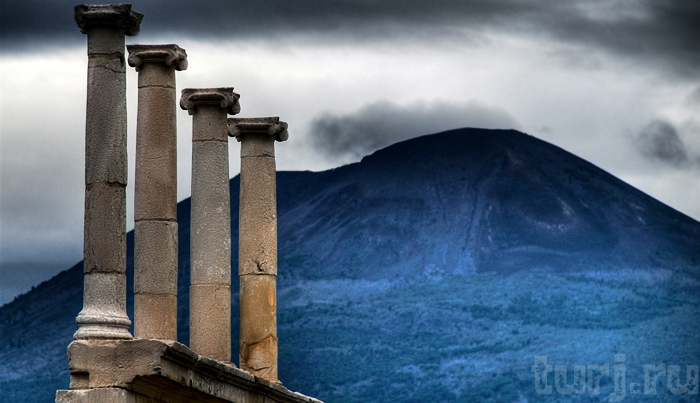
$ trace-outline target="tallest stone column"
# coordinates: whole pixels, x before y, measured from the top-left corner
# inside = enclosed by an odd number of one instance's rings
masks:
[[[86,127],[84,245],[84,306],[76,319],[79,329],[74,335],[74,339],[109,338],[132,338],[128,330],[131,324],[126,312],[126,241],[127,125],[126,116],[125,35],[137,35],[144,14],[132,10],[130,4],[114,4],[110,5],[79,5],[75,7],[75,19],[82,33],[87,34],[88,48],[88,73]]]

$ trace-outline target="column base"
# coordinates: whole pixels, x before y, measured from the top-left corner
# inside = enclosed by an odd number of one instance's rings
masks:
[[[79,328],[73,336],[75,340],[82,339],[132,339],[133,337],[129,331],[131,323],[128,317],[95,316],[84,314],[81,312],[76,319]]]

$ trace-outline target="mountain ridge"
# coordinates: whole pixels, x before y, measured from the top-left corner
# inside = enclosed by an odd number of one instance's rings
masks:
[[[693,324],[700,320],[700,224],[556,146],[517,131],[460,129],[399,142],[349,165],[322,172],[278,172],[279,270],[279,299],[280,379],[291,389],[331,402],[416,401],[514,401],[523,396],[530,401],[553,401],[557,396],[536,395],[530,369],[535,356],[545,355],[564,364],[612,362],[612,353],[628,353],[630,365],[658,361],[697,364],[700,354]],[[0,308],[2,391],[17,401],[50,401],[55,389],[68,387],[66,348],[76,327],[74,319],[82,306],[82,267],[80,263]],[[178,204],[179,237],[178,340],[188,345],[189,247],[189,202],[188,198]],[[232,220],[232,271],[237,271],[238,179],[230,179]],[[133,234],[127,235],[128,314],[133,318]],[[238,335],[237,276],[233,276],[233,351],[236,356]],[[628,369],[629,376],[639,375],[640,367]],[[32,400],[33,392],[45,397]]]

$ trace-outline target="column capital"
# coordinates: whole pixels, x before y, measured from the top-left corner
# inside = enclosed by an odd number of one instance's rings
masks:
[[[240,142],[244,135],[264,135],[272,137],[277,141],[286,141],[289,136],[287,129],[289,124],[279,120],[279,117],[259,117],[257,118],[228,118],[229,137],[234,137]]]
[[[226,109],[229,114],[234,115],[240,113],[240,106],[239,101],[240,95],[234,92],[232,87],[223,87],[219,88],[187,88],[182,90],[182,94],[180,102],[180,106],[183,110],[187,110],[190,115],[194,115],[194,110],[197,106],[206,105],[219,105],[221,109]]]
[[[167,66],[174,66],[177,71],[187,70],[188,64],[186,51],[175,44],[149,45],[144,45],[136,44],[126,46],[128,53],[129,51],[128,62],[131,67],[135,67],[136,71],[139,71],[139,67],[144,63],[163,63]]]
[[[140,24],[143,18],[143,14],[132,9],[131,3],[121,3],[117,4],[98,5],[84,4],[76,5],[74,9],[75,15],[75,20],[82,33],[87,34],[90,29],[98,26],[105,27],[121,28],[125,30],[125,35],[132,36],[137,35],[140,29]]]

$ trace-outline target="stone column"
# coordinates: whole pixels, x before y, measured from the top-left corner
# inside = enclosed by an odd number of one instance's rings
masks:
[[[135,231],[134,314],[134,335],[138,338],[177,340],[178,227],[177,220],[177,159],[176,88],[175,71],[185,70],[187,66],[187,56],[184,50],[175,44],[163,45],[128,45],[128,63],[138,71],[138,104],[134,209]]]
[[[124,59],[125,35],[137,35],[143,15],[131,9],[131,4],[109,5],[79,5],[75,7],[75,19],[82,33],[87,34],[88,50],[88,79],[87,96],[85,177],[86,181],[85,206],[84,256],[84,305],[76,320],[79,327],[73,338],[77,339],[104,338],[132,338],[129,329],[131,323],[126,313],[126,229],[127,135],[125,84],[125,63]]]
[[[276,173],[274,141],[284,141],[288,138],[287,125],[276,117],[270,118],[257,118],[229,119],[229,134],[241,142],[240,201],[239,255],[240,297],[240,364],[242,369],[273,382],[278,382],[278,348],[276,314],[277,236]]]
[[[230,363],[231,359],[230,287],[231,279],[231,235],[228,148],[227,114],[239,113],[239,95],[233,92],[233,88],[207,88],[203,89],[183,89],[180,105],[193,116],[191,219],[191,277],[190,300],[190,347],[195,353],[220,361]]]

